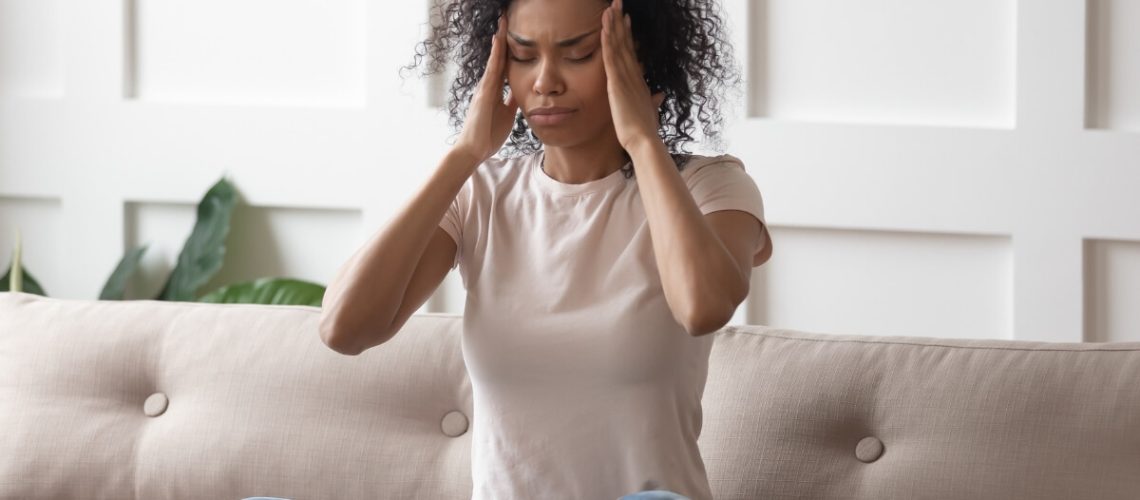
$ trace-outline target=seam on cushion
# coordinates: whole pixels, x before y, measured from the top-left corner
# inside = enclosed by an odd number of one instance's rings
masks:
[[[742,331],[733,326],[724,328],[719,334],[738,334],[777,338],[798,341],[839,343],[856,343],[894,345],[931,346],[964,349],[997,350],[1032,351],[1059,352],[1133,352],[1140,351],[1140,345],[1118,349],[1094,348],[1086,349],[1078,348],[1062,349],[1042,347],[1036,348],[989,346],[965,346],[934,343],[923,343],[900,341],[886,341],[843,339],[817,339],[793,337],[764,332],[752,332]],[[999,339],[975,339],[985,341],[992,340],[1010,342],[1020,342],[1011,340]],[[1119,342],[1119,344],[1138,344],[1134,342]],[[1042,342],[1040,341],[1023,341],[1027,342]]]
[[[130,299],[122,302],[139,303],[152,303],[147,307],[173,307],[177,308],[186,307],[213,307],[234,308],[277,309],[290,309],[312,311],[319,311],[323,308],[319,306],[272,304],[234,303],[215,303],[180,301],[169,301],[149,299]],[[94,299],[77,299],[37,296],[32,300],[41,301],[96,302]]]

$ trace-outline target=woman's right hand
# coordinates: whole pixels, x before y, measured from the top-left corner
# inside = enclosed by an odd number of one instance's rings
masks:
[[[474,90],[461,133],[455,147],[470,155],[480,163],[494,155],[502,146],[513,127],[518,107],[510,88],[505,103],[502,96],[506,75],[507,46],[506,42],[507,22],[505,16],[501,15],[498,21],[498,28],[492,39],[492,45],[485,72]]]

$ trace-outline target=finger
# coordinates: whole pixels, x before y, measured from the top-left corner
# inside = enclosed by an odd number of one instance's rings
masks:
[[[504,20],[501,16],[499,19],[499,28],[492,37],[492,44],[488,60],[487,67],[483,80],[483,85],[489,89],[501,89],[503,74],[503,50],[502,35]]]
[[[491,37],[491,44],[484,74],[481,80],[483,86],[487,86],[488,81],[492,79],[492,76],[497,68],[496,66],[499,42],[498,41],[498,31]]]
[[[665,98],[665,92],[659,92],[653,96],[653,100],[655,107],[660,108]]]
[[[631,29],[632,23],[630,15],[626,14],[622,24],[624,28],[622,37],[623,41],[622,45],[624,49],[625,59],[626,64],[631,68],[636,68],[639,74],[643,76],[645,75],[644,67],[638,57],[637,54],[636,44]]]
[[[608,11],[609,19],[609,44],[608,48],[610,52],[611,64],[611,68],[618,75],[627,75],[637,66],[636,57],[629,48],[629,44],[625,40],[628,36],[624,29],[625,24],[619,11],[615,8]]]
[[[492,37],[492,60],[496,63],[497,69],[501,70],[502,62],[502,57],[500,57],[503,52],[504,44],[505,19],[501,15],[498,21],[498,26],[496,31]]]
[[[624,19],[616,9],[611,12],[610,25],[611,42],[610,46],[613,62],[616,68],[626,71],[630,68],[636,66],[636,57],[630,48],[630,44],[628,41],[628,33],[625,29],[626,25]]]
[[[608,8],[602,13],[602,39],[603,61],[607,75],[612,72],[613,58],[614,58],[613,49],[613,35],[610,21],[611,17],[612,9]]]
[[[619,14],[619,15],[624,12],[623,8],[623,4],[622,0],[614,0],[612,5],[616,10]]]
[[[624,70],[627,60],[622,51],[616,11],[612,8],[607,10],[603,17],[603,53],[604,63],[608,79],[615,80],[620,80]]]
[[[620,65],[626,63],[622,49],[621,32],[618,11],[614,7],[607,10],[605,17],[605,21],[608,40],[606,47],[609,52],[611,65],[611,69],[618,70]]]
[[[609,31],[611,38],[616,50],[620,51],[626,44],[625,39],[627,36],[627,25],[620,10],[620,6],[615,0],[615,4],[608,8],[606,13],[609,23]]]

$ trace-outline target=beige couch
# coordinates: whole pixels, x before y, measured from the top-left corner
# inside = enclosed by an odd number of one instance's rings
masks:
[[[0,293],[0,499],[234,499],[262,495],[299,499],[468,499],[471,391],[460,352],[461,315],[417,314],[393,341],[352,358],[328,350],[317,334],[318,309],[312,307],[202,304],[143,301],[111,302],[49,299],[26,294]],[[1082,344],[833,335],[750,326],[730,326],[717,333],[704,400],[705,417],[700,445],[716,499],[1140,499],[1140,343]]]

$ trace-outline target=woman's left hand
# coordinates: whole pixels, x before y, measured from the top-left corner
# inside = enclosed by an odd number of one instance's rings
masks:
[[[658,110],[664,99],[664,92],[651,96],[642,66],[638,60],[631,31],[630,18],[622,12],[622,0],[616,0],[603,12],[602,45],[610,108],[619,142],[626,151],[646,140],[661,141],[657,131],[659,127]]]

